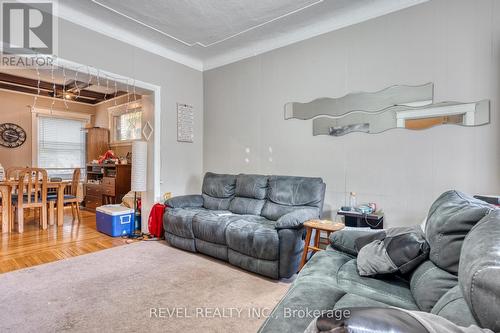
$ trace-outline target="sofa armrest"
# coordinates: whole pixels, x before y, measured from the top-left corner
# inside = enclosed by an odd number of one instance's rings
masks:
[[[348,254],[353,256],[357,256],[358,252],[356,245],[356,240],[360,237],[366,236],[381,231],[381,230],[370,229],[352,228],[347,227],[339,231],[335,232],[330,235],[330,246],[334,249]]]
[[[165,201],[165,205],[172,208],[176,208],[197,207],[202,207],[204,202],[203,197],[200,195],[186,195],[182,196],[177,196],[169,199]]]
[[[356,307],[358,308],[346,308],[330,310],[326,311],[317,318],[313,320],[303,333],[344,332],[360,333],[375,332],[399,332],[412,333],[435,332],[458,333],[493,333],[488,329],[482,329],[477,326],[462,327],[440,316],[434,314],[418,311],[412,311],[396,308]]]
[[[319,218],[319,210],[316,208],[301,208],[286,214],[282,216],[277,220],[276,229],[298,229],[303,227],[303,223],[311,219],[315,219]]]

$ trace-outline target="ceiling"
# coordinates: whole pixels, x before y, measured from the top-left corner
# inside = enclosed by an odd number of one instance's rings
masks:
[[[41,69],[37,70],[30,68],[17,68],[13,69],[3,68],[0,72],[0,89],[5,90],[53,98],[69,100],[86,104],[95,105],[121,96],[145,93],[145,90],[134,86],[134,82],[129,80],[126,82],[114,80],[105,76],[96,77],[87,73],[66,68],[54,67],[54,70],[50,69]]]
[[[66,0],[59,2],[59,16],[75,23],[200,70],[206,70],[214,68],[306,39],[428,1],[428,0],[230,0],[149,0],[145,1],[129,0]]]

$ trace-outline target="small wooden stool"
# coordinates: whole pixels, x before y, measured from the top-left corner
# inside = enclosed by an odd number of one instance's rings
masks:
[[[300,271],[305,264],[307,260],[307,256],[309,251],[316,252],[323,250],[319,247],[321,244],[326,245],[330,243],[320,243],[320,231],[326,231],[328,239],[332,232],[335,232],[341,230],[345,227],[343,223],[335,223],[329,220],[320,220],[316,219],[314,220],[305,221],[304,226],[306,229],[306,237],[305,241],[304,250],[299,270]],[[313,230],[315,231],[314,245],[312,247],[310,244],[311,239]]]

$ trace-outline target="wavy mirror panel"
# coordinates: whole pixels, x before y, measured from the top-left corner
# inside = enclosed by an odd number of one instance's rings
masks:
[[[363,92],[351,93],[345,96],[338,98],[319,98],[307,103],[292,102],[285,104],[285,119],[297,119],[306,120],[314,118],[318,116],[332,116],[337,117],[348,113],[352,111],[360,110],[368,112],[377,112],[395,105],[421,106],[433,103],[433,93],[434,87],[432,83],[419,86],[395,85],[377,92]]]
[[[328,116],[330,117],[322,116],[318,117],[313,120],[313,135],[322,135],[341,136],[353,132],[361,132],[373,134],[380,133],[393,128],[402,128],[416,130],[424,129],[440,125],[451,124],[465,126],[478,126],[490,123],[490,100],[484,100],[478,102],[468,103],[450,102],[446,102],[421,106],[410,106],[400,105],[389,107],[380,111],[373,112],[367,111],[352,111],[338,117]]]

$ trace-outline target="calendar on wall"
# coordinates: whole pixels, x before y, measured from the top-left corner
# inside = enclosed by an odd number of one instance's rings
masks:
[[[194,139],[194,110],[193,106],[185,104],[177,103],[177,142],[187,142],[192,143]]]

